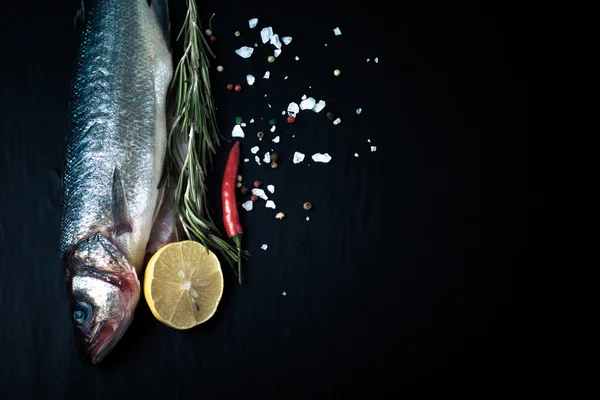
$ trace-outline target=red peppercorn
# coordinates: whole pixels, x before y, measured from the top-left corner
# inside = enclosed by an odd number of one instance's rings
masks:
[[[256,202],[258,200],[258,196],[254,194],[251,196],[251,201]]]
[[[295,117],[291,116],[288,116],[287,118],[287,122],[291,124],[293,124],[295,121]]]
[[[217,36],[211,35],[209,39],[210,39],[210,41],[214,43],[216,41],[216,37]]]
[[[241,92],[242,90],[242,89],[241,85],[235,85],[235,88],[234,88],[236,92]]]
[[[255,180],[253,184],[253,185],[255,188],[259,188],[261,184],[261,182],[257,180]]]
[[[233,86],[232,84],[228,84],[226,87],[228,91],[229,91],[233,90]]]

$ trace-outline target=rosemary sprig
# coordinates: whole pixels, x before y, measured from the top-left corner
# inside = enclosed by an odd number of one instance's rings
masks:
[[[200,242],[208,249],[222,256],[225,261],[232,266],[237,276],[235,265],[241,260],[236,247],[225,240],[212,219],[210,207],[207,200],[206,175],[213,161],[213,155],[220,144],[221,135],[218,130],[209,77],[209,62],[207,54],[214,55],[204,37],[195,1],[188,0],[188,10],[181,30],[177,38],[178,42],[183,35],[184,52],[175,70],[170,90],[176,91],[175,110],[176,117],[168,138],[166,177],[178,176],[175,197],[174,215],[180,221],[188,239]],[[187,133],[187,153],[184,159],[177,143],[177,131]],[[209,27],[212,20],[214,13],[209,22]]]

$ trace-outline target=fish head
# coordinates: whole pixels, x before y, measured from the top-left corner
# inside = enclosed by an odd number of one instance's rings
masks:
[[[97,364],[108,354],[121,338],[133,320],[134,312],[140,298],[140,284],[135,269],[114,243],[100,232],[78,243],[65,255],[63,262],[76,343],[82,361]]]

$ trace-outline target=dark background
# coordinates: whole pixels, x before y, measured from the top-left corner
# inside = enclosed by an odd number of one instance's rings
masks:
[[[584,128],[576,112],[593,113],[592,102],[575,107],[592,81],[587,76],[598,47],[592,44],[592,15],[587,9],[551,2],[446,2],[418,1],[357,3],[204,1],[199,4],[204,23],[214,11],[215,53],[212,76],[221,130],[229,139],[235,115],[256,119],[242,142],[242,157],[254,159],[248,150],[256,144],[275,149],[283,158],[277,171],[251,162],[241,168],[246,181],[257,179],[277,187],[272,198],[288,218],[279,222],[261,203],[250,213],[241,210],[251,260],[246,264],[247,282],[239,286],[227,267],[224,298],[214,318],[191,331],[178,332],[154,320],[143,299],[128,333],[100,366],[80,365],[76,355],[58,257],[61,176],[75,38],[72,27],[78,1],[59,2],[13,2],[0,13],[0,135],[0,398],[132,398],[164,396],[210,398],[355,398],[361,390],[373,397],[396,394],[419,398],[476,392],[486,397],[502,392],[541,396],[587,390],[597,375],[595,355],[596,313],[593,281],[583,275],[592,265],[579,255],[591,242],[575,225],[587,220],[584,197],[578,197],[578,207],[565,207],[580,182],[565,177],[566,165],[585,171],[593,162],[583,157],[566,164],[560,150],[577,141],[577,133],[597,134],[597,129]],[[273,65],[266,62],[268,46],[261,44],[250,59],[240,59],[233,49],[259,41],[259,30],[266,25],[294,39]],[[319,114],[303,112],[295,125],[286,125],[280,112],[303,94],[328,101],[328,108]],[[220,177],[229,142],[218,153],[209,184],[210,195],[218,215]],[[173,36],[182,22],[185,3],[172,1]],[[328,165],[310,162],[313,152],[329,152],[334,159]],[[296,149],[308,155],[303,164],[293,165],[289,159]],[[266,121],[273,116],[281,120],[275,135],[267,131]],[[225,92],[225,84],[242,82],[243,93]],[[324,116],[331,109],[343,120],[335,127]],[[247,72],[258,78],[253,88],[244,84]],[[247,19],[259,17],[259,27],[249,31]],[[262,143],[254,135],[259,128],[267,134]],[[306,200],[315,205],[309,213],[301,208]],[[272,72],[269,82],[261,79],[266,68]],[[336,38],[332,30],[338,25],[344,34]],[[277,134],[282,138],[277,146],[269,140]],[[369,153],[368,138],[379,150]],[[343,72],[336,79],[331,72],[337,67]],[[224,73],[213,71],[221,63]]]

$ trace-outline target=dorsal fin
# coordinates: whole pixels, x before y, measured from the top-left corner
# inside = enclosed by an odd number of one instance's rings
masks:
[[[164,38],[170,52],[171,48],[170,21],[170,17],[168,0],[147,0],[148,4],[153,10],[157,18],[159,24],[163,31]]]
[[[117,236],[117,237],[126,232],[132,232],[131,220],[128,214],[127,204],[122,181],[120,175],[119,170],[116,166],[113,173],[112,196],[112,207],[113,229],[113,235]]]

